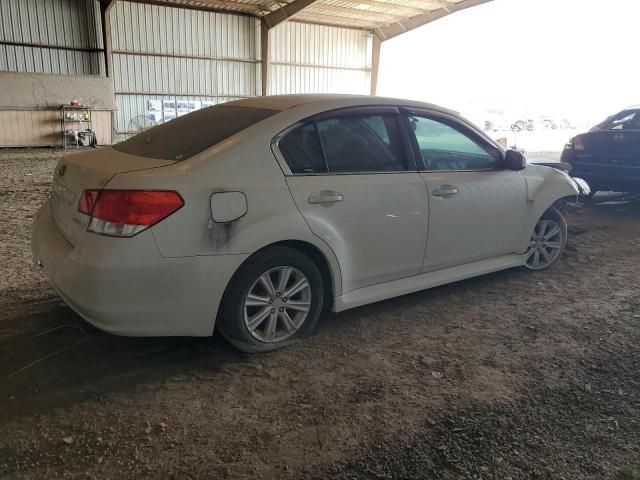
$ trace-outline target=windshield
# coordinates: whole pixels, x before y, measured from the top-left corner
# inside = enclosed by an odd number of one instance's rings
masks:
[[[277,110],[248,107],[219,105],[202,109],[154,127],[139,134],[114,146],[116,150],[133,155],[150,158],[179,161],[185,160],[245,129],[277,113]]]
[[[591,131],[606,130],[619,130],[638,129],[640,126],[640,110],[625,110],[609,117],[594,127],[593,127]]]

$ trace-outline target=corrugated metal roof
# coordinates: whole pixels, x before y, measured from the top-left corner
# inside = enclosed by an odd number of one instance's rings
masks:
[[[382,39],[389,38],[459,10],[490,1],[491,0],[316,0],[302,10],[292,15],[296,20],[328,25],[365,29],[377,32]],[[130,0],[145,3],[171,5],[179,7],[227,11],[261,17],[288,5],[293,5],[297,0]]]

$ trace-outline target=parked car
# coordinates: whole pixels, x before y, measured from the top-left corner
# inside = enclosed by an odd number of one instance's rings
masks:
[[[124,335],[211,335],[215,325],[237,348],[254,353],[281,347],[310,332],[324,307],[339,311],[498,270],[523,266],[539,271],[556,263],[567,242],[567,229],[560,205],[579,192],[569,175],[552,168],[530,165],[519,151],[505,150],[455,112],[429,104],[376,97],[294,95],[246,99],[206,108],[155,127],[110,148],[64,156],[54,172],[52,197],[34,217],[32,252],[63,299],[81,316],[102,330]]]
[[[572,174],[584,178],[590,185],[593,192],[600,191],[640,192],[640,107],[624,110],[609,117],[586,133],[580,134],[572,138],[565,147],[562,154],[562,161],[573,165]]]
[[[514,131],[519,132],[526,130],[527,131],[533,131],[535,128],[535,121],[532,119],[519,119],[510,125],[510,129]]]

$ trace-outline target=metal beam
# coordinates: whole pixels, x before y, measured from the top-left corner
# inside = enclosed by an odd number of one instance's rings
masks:
[[[268,93],[268,88],[270,77],[270,52],[269,31],[270,30],[263,17],[261,20],[261,70],[261,95],[265,97]]]
[[[401,34],[412,30],[455,12],[479,5],[492,0],[462,0],[461,2],[455,3],[447,2],[445,6],[432,11],[421,14],[402,21],[398,21],[375,29],[375,33],[384,41],[395,37]]]
[[[267,8],[257,4],[234,2],[228,2],[224,0],[212,0],[208,2],[203,1],[188,3],[180,3],[169,0],[165,1],[161,0],[120,0],[135,3],[151,5],[184,10],[199,11],[215,12],[246,16],[255,17],[264,12],[268,12]]]
[[[140,56],[150,57],[173,58],[185,59],[206,60],[252,64],[259,63],[260,60],[247,59],[235,58],[231,57],[211,56],[196,55],[150,52],[127,50],[112,50],[111,53],[117,55]]]
[[[353,18],[341,16],[337,16],[315,13],[305,10],[297,15],[295,19],[296,22],[317,25],[364,30],[370,33],[375,26],[371,21],[359,20]]]
[[[273,11],[262,17],[263,24],[269,29],[274,27],[298,13],[318,0],[294,0],[286,5],[282,5],[279,9]]]
[[[105,68],[105,76],[109,78],[112,74],[111,30],[110,17],[109,13],[115,2],[115,0],[100,0],[100,9],[101,25],[104,54]]]
[[[404,14],[393,14],[362,9],[330,5],[322,3],[316,3],[305,10],[305,13],[314,13],[317,15],[327,15],[323,12],[330,12],[334,14],[328,16],[333,16],[358,20],[365,20],[370,19],[377,24],[385,22],[389,22],[390,23],[399,20],[410,18],[410,15]]]
[[[253,11],[255,12],[266,11],[267,9],[262,6],[258,4],[239,2],[220,0],[199,0],[196,2],[190,2],[206,7],[216,7],[225,9],[232,8],[237,8],[243,10]],[[177,4],[178,8],[183,8],[183,4]]]
[[[374,33],[372,41],[372,58],[370,80],[370,95],[376,95],[377,89],[378,79],[378,75],[380,60],[381,39]]]
[[[355,5],[365,5],[384,10],[388,9],[392,9],[397,12],[401,15],[406,13],[406,16],[414,16],[425,12],[427,10],[420,8],[414,7],[398,4],[388,2],[384,2],[375,0],[345,0],[349,3]]]
[[[73,51],[87,53],[100,53],[104,51],[104,49],[100,48],[70,47],[71,46],[57,45],[45,44],[24,42],[20,42],[8,41],[0,40],[0,45],[12,46],[17,47],[23,47],[38,48],[58,50],[69,51]]]

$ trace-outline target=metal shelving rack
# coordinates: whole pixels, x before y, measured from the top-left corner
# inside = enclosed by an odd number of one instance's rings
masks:
[[[83,126],[81,129],[74,128],[74,130],[83,130],[88,129],[92,130],[92,114],[91,107],[66,105],[60,105],[62,142],[63,148],[67,148],[67,125]],[[88,120],[83,120],[80,112],[88,114],[87,115]],[[67,118],[67,113],[73,112],[73,118]],[[80,146],[79,145],[76,137],[76,147]]]

